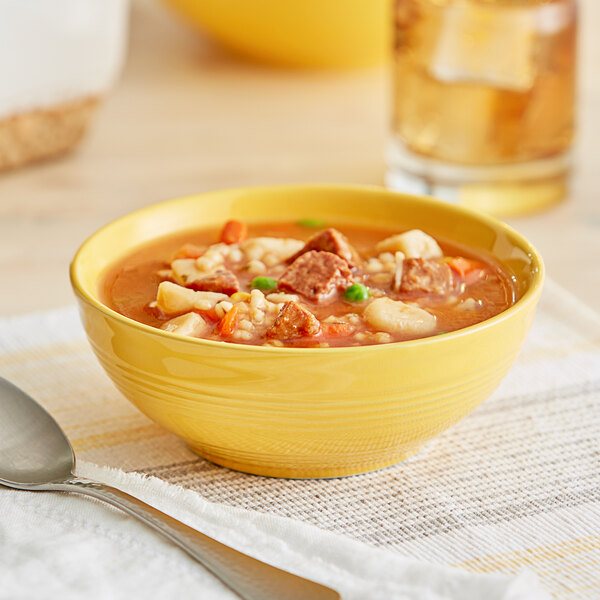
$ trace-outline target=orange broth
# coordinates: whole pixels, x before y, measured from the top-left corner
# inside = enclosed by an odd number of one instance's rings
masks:
[[[101,283],[101,297],[106,305],[124,316],[153,327],[161,327],[169,318],[151,306],[157,295],[158,286],[166,278],[159,273],[168,268],[176,252],[186,243],[202,246],[218,243],[221,228],[209,228],[180,233],[157,239],[135,250],[109,269]],[[446,240],[435,238],[446,256],[459,256],[478,261],[485,270],[485,276],[470,285],[463,293],[464,297],[473,298],[478,305],[476,310],[459,310],[446,299],[425,296],[410,299],[436,316],[437,324],[434,335],[464,328],[495,316],[510,307],[516,301],[516,288],[506,270],[491,257]],[[376,255],[375,245],[386,237],[402,232],[397,228],[392,230],[362,226],[333,224],[346,236],[364,260]],[[248,237],[266,236],[295,238],[304,241],[325,227],[313,227],[292,223],[249,224]],[[304,301],[304,305],[321,321],[331,315],[341,316],[362,311],[360,304],[349,302],[341,296],[323,305]],[[317,340],[304,339],[285,342],[290,346],[313,346],[317,345],[344,346],[369,344],[374,342],[357,343],[355,337],[327,336],[324,332]],[[254,276],[241,270],[235,270],[242,291],[248,291]],[[252,340],[236,341],[240,343],[260,345],[266,341],[263,335]],[[219,339],[215,323],[208,339]],[[409,336],[395,336],[391,341],[414,339]],[[356,329],[355,333],[366,328],[362,325]],[[394,299],[399,299],[392,294],[387,294]]]

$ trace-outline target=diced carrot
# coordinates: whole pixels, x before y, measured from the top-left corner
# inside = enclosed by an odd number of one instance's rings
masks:
[[[471,284],[483,277],[485,273],[485,266],[482,264],[476,261],[462,257],[447,257],[445,260],[452,270],[455,271],[466,284]]]
[[[177,259],[186,258],[197,258],[201,256],[204,252],[204,248],[190,243],[187,243],[179,249],[175,255],[173,260]]]
[[[246,224],[240,221],[234,220],[229,220],[224,226],[221,232],[220,241],[226,244],[240,243],[246,239],[248,234],[248,229]]]
[[[224,337],[230,337],[233,333],[235,329],[237,320],[237,316],[239,311],[239,306],[240,305],[236,304],[227,312],[219,322],[217,326],[217,330],[220,335]]]
[[[202,311],[202,313],[201,314],[211,321],[216,322],[220,320],[220,318],[217,313],[215,308],[212,308],[207,311]]]
[[[326,336],[339,337],[346,337],[353,334],[355,330],[354,326],[348,323],[342,322],[332,322],[328,323],[321,323],[321,327],[324,335]]]

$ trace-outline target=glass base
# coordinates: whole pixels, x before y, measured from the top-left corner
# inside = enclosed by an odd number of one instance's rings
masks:
[[[394,141],[387,152],[386,186],[393,190],[407,193],[433,196],[440,199],[478,209],[497,216],[512,216],[539,211],[561,201],[567,196],[571,163],[571,156],[568,152],[551,158],[525,163],[475,167],[444,163],[413,154]]]

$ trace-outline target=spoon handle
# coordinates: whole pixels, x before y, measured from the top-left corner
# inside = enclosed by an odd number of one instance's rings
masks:
[[[164,535],[202,564],[242,598],[246,600],[340,600],[340,595],[332,589],[269,565],[233,549],[199,532],[136,498],[118,489],[83,478],[75,477],[52,487],[57,490],[81,493],[104,501],[139,519],[147,525]]]

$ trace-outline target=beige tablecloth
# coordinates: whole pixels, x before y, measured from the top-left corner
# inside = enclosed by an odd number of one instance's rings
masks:
[[[0,374],[23,388],[51,411],[72,441],[78,459],[149,474],[200,493],[203,498],[218,503],[297,519],[407,556],[483,572],[515,573],[526,567],[536,572],[544,585],[557,599],[600,598],[600,317],[553,283],[548,281],[532,331],[514,367],[495,394],[470,415],[404,463],[373,473],[343,479],[298,481],[263,478],[226,470],[197,457],[182,442],[144,417],[118,393],[96,362],[85,340],[74,308],[0,320]]]

